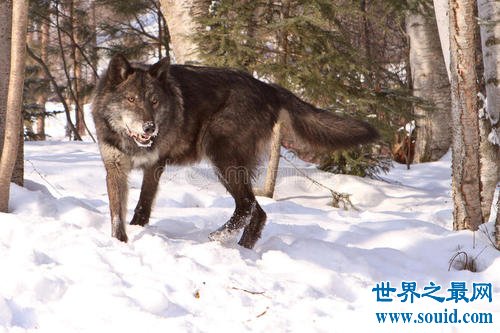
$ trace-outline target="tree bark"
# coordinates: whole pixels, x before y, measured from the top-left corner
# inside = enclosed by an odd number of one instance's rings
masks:
[[[274,125],[270,148],[270,158],[268,164],[264,186],[262,193],[262,195],[272,198],[274,195],[275,186],[278,172],[280,158],[282,134],[281,131],[281,124],[279,121]],[[278,60],[282,65],[286,65],[288,61],[288,54],[289,50],[288,43],[288,31],[284,30],[279,31],[278,40],[278,44],[281,54]],[[290,2],[286,0],[282,2],[282,10],[280,14],[281,21],[288,18],[290,13]],[[281,84],[284,84],[286,77],[277,78]]]
[[[190,36],[196,33],[200,28],[196,21],[195,17],[202,11],[208,10],[209,2],[202,0],[160,0],[162,11],[167,22],[175,63],[179,64],[190,63],[201,63],[198,47],[192,40]]]
[[[497,214],[495,222],[495,238],[496,248],[500,250],[500,196],[499,194],[497,201]]]
[[[75,14],[75,0],[70,0],[68,5],[69,17],[69,25],[71,52],[70,57],[72,62],[73,76],[72,85],[73,95],[72,93],[75,115],[75,126],[80,136],[84,136],[86,131],[85,126],[85,122],[80,91],[81,71],[81,60],[77,52],[77,45],[80,41],[80,35],[78,31],[80,21]]]
[[[451,80],[450,65],[450,33],[449,4],[449,0],[433,0],[434,8],[439,36],[440,41],[443,54],[443,58],[448,76],[449,80]]]
[[[11,30],[12,26],[11,22],[12,14],[12,1],[0,0],[0,158],[2,153],[1,149],[3,145],[5,129],[5,121],[7,106],[7,99],[9,79],[10,65]]]
[[[98,61],[97,36],[98,32],[97,25],[96,2],[91,0],[90,9],[90,29],[92,36],[90,42],[91,43],[90,60],[91,64],[94,69],[98,69]],[[94,70],[92,73],[92,85],[97,86],[98,77],[96,72]]]
[[[496,186],[499,180],[500,170],[500,154],[499,150],[500,140],[500,57],[500,12],[500,2],[492,0],[477,0],[480,25],[481,44],[484,68],[484,79],[487,99],[484,113],[480,118],[481,150],[481,161],[482,209],[485,220],[489,219],[491,209]]]
[[[270,149],[270,156],[266,172],[266,176],[264,184],[262,191],[257,191],[258,195],[265,196],[271,198],[273,197],[275,188],[279,165],[280,158],[281,144],[281,140],[282,136],[281,131],[281,123],[277,122],[273,128],[273,132]]]
[[[475,66],[475,2],[471,0],[450,0],[450,31],[452,114],[453,135],[452,152],[452,185],[454,205],[454,230],[460,230],[465,229],[476,230],[483,221],[480,197],[479,127],[478,120],[477,89],[477,78]]]
[[[17,154],[13,172],[12,171],[11,182],[12,182],[20,186],[24,186],[24,128],[22,120],[22,109],[21,111],[21,122],[20,126],[18,130],[18,137],[19,135]]]
[[[48,52],[49,30],[49,25],[48,21],[41,21],[40,42],[40,56],[43,62],[48,63]],[[36,120],[36,131],[37,140],[46,140],[45,127],[45,115],[39,115]],[[37,104],[43,107],[41,111],[46,112],[45,106],[47,101],[47,96],[45,93],[41,93],[37,99]],[[44,79],[46,78],[46,74],[40,74],[40,77]]]
[[[406,18],[406,29],[410,42],[410,62],[413,91],[414,96],[424,99],[431,104],[432,108],[426,108],[415,105],[414,110],[416,118],[416,136],[414,161],[418,163],[438,160],[447,152],[451,144],[451,130],[450,126],[451,116],[450,112],[451,106],[450,86],[440,43],[437,24],[434,16],[418,13],[409,13]]]
[[[5,134],[2,152],[2,156],[0,159],[0,212],[7,212],[9,200],[10,183],[16,160],[20,138],[19,132],[22,122],[22,104],[26,51],[26,41],[28,14],[28,0],[17,0],[13,2],[12,11],[12,29],[11,52],[11,59],[9,83],[9,87],[7,97],[7,107],[5,127]]]
[[[0,125],[0,158],[2,154],[1,150],[3,146],[5,131],[5,126],[7,106],[7,99],[9,79],[10,69],[11,32],[12,26],[11,17],[12,19],[12,1],[2,1],[0,4],[0,21],[2,22],[0,28],[0,45],[2,45],[0,52]],[[23,152],[24,136],[24,128],[22,122],[21,123],[19,134],[20,138],[18,146],[18,153],[12,174],[11,181],[20,186],[23,186],[24,174],[24,156]]]

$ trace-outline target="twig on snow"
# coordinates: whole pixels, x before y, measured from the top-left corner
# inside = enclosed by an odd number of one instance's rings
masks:
[[[279,155],[304,177],[310,181],[314,184],[325,189],[329,191],[332,197],[331,207],[332,206],[336,208],[341,208],[347,210],[351,208],[357,211],[359,210],[352,204],[350,198],[351,194],[343,193],[335,191],[329,187],[319,182],[307,175],[304,171],[300,170],[297,166],[284,155]]]

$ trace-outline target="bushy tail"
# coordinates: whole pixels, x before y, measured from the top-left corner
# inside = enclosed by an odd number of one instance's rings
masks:
[[[368,123],[355,119],[347,117],[341,117],[325,110],[319,109],[301,100],[291,93],[281,88],[279,92],[282,105],[284,109],[280,115],[283,124],[282,135],[282,145],[298,153],[301,158],[334,151],[339,149],[352,147],[357,145],[371,142],[379,138],[378,132]]]

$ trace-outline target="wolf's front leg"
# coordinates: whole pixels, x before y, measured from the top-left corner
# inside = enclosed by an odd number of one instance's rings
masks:
[[[106,171],[107,172],[106,179],[111,217],[112,231],[112,236],[126,243],[128,239],[126,234],[124,222],[126,218],[128,187],[127,181],[130,168],[122,163],[114,162],[110,163],[105,163]]]
[[[157,192],[160,178],[164,170],[165,162],[159,162],[144,169],[143,181],[142,183],[140,197],[136,207],[134,211],[134,215],[130,223],[132,225],[138,225],[142,226],[146,225],[149,221],[150,216],[153,202]]]

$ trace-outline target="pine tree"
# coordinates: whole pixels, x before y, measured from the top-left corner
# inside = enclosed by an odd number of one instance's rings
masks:
[[[406,84],[394,70],[390,69],[389,56],[379,62],[373,59],[384,50],[383,46],[373,46],[371,59],[359,52],[362,47],[357,28],[363,23],[359,18],[364,16],[359,5],[349,1],[334,2],[317,0],[309,1],[255,1],[221,0],[213,1],[206,15],[199,18],[200,25],[207,27],[193,38],[199,44],[203,62],[209,65],[233,67],[245,70],[263,79],[275,82],[293,91],[306,100],[318,106],[332,111],[366,119],[376,122],[382,127],[388,141],[392,138],[393,128],[390,123],[401,116],[402,110],[409,110],[413,100],[406,88]],[[371,29],[386,37],[386,44],[400,37],[383,32],[382,24],[371,21]],[[354,152],[355,156],[364,156],[372,152],[368,147]],[[378,5],[387,12],[396,10]],[[359,159],[343,159],[351,163]],[[348,167],[339,170],[356,170]],[[376,12],[373,5],[369,12]]]

